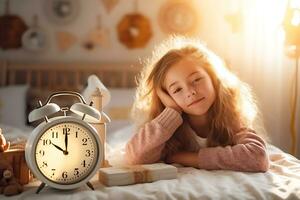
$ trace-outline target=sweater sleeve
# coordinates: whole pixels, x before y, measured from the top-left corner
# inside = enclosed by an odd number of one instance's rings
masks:
[[[198,153],[199,165],[198,163],[199,168],[212,170],[217,169],[234,170],[238,171],[259,172],[264,172],[268,170],[269,166],[269,161],[268,156],[266,151],[265,142],[253,131],[248,129],[244,129],[236,134],[233,140],[235,145],[231,146],[221,147],[216,147],[200,149]]]
[[[147,123],[142,127],[139,130],[129,141],[126,145],[125,152],[126,159],[127,163],[132,164],[148,164],[156,162],[160,160],[162,152],[165,146],[165,143],[170,139],[177,128],[181,125],[183,121],[181,115],[175,110],[171,108],[165,108],[161,114],[151,121]]]

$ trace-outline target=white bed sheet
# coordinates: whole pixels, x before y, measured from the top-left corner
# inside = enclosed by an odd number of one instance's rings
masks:
[[[114,200],[129,199],[179,199],[183,200],[188,199],[300,199],[300,161],[294,157],[284,152],[272,145],[268,145],[268,151],[271,162],[271,166],[268,172],[264,173],[252,173],[218,170],[209,171],[186,167],[178,167],[178,178],[171,180],[163,180],[151,183],[139,184],[127,186],[116,187],[105,187],[97,181],[97,175],[91,181],[95,188],[95,192],[84,186],[76,190],[66,191],[61,191],[46,187],[38,194],[34,194],[40,182],[36,181],[25,186],[25,191],[19,195],[11,197],[0,196],[1,199],[24,199],[33,200],[37,199],[46,200],[61,200],[98,199],[110,199]],[[133,129],[130,128],[118,131],[118,134],[122,133],[125,135],[118,137],[113,134],[111,136],[124,140],[126,134]],[[15,134],[9,133],[13,137],[18,138]],[[117,147],[116,143],[113,147]]]

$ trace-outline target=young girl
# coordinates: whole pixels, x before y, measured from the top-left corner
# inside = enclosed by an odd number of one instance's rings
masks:
[[[269,162],[264,141],[254,129],[255,121],[258,110],[250,90],[248,86],[227,69],[222,60],[198,41],[185,38],[173,37],[156,49],[151,60],[142,71],[139,79],[133,114],[138,127],[137,132],[126,145],[126,159],[129,164],[145,164],[154,163],[162,160],[168,163],[178,163],[182,165],[211,170],[220,169],[259,172],[264,172],[268,170]]]

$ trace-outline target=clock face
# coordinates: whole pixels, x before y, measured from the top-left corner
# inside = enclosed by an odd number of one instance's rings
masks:
[[[35,147],[35,161],[38,169],[44,177],[53,182],[59,184],[73,184],[79,182],[89,176],[96,167],[99,156],[99,150],[96,139],[89,129],[81,124],[74,122],[63,122],[52,126],[43,132],[40,136]]]

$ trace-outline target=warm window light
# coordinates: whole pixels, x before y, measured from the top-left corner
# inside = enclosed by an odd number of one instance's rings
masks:
[[[300,1],[298,0],[291,0],[290,3],[290,7],[293,8],[300,8]]]
[[[291,23],[293,26],[299,26],[300,22],[300,13],[297,9],[294,13]]]
[[[300,36],[299,38],[300,32],[300,0],[291,0],[293,1],[289,1],[284,19],[283,25],[284,25],[285,33],[286,37],[285,40],[286,45],[297,45],[299,48],[300,44]]]
[[[297,95],[298,89],[298,66],[300,54],[300,0],[292,0],[288,2],[288,3],[283,24],[285,32],[285,36],[286,52],[288,56],[295,59],[295,69],[293,85],[293,89],[291,98],[292,102],[291,106],[292,108],[290,126],[291,135],[292,143],[291,148],[291,152],[294,156],[296,154],[297,146],[297,138],[296,121],[297,99],[298,93]]]

